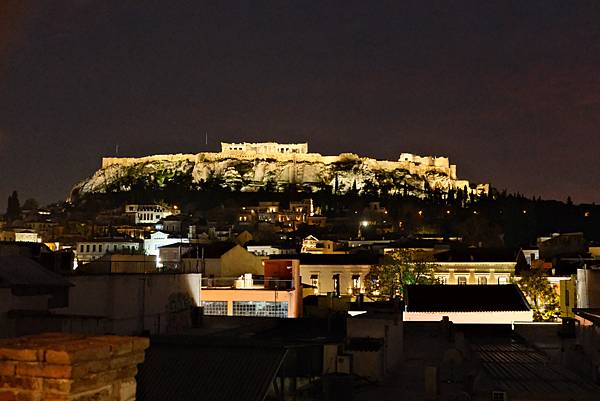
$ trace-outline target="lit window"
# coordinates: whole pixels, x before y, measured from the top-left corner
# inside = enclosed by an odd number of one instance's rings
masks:
[[[203,307],[203,311],[205,315],[218,315],[227,316],[227,301],[202,301],[200,305]]]
[[[507,284],[508,282],[507,278],[505,277],[499,277],[498,280],[498,284]]]
[[[310,277],[311,282],[311,286],[315,287],[314,288],[314,293],[317,294],[319,293],[319,275],[317,274],[312,274]]]
[[[352,275],[352,287],[354,291],[359,292],[360,292],[361,285],[360,280],[360,274],[354,274],[356,275]]]
[[[487,285],[487,278],[485,277],[479,277],[478,280],[478,284],[481,285]]]
[[[467,280],[466,277],[462,276],[459,276],[457,279],[459,285],[465,285],[467,284]]]
[[[340,274],[334,274],[332,278],[333,280],[333,288],[335,295],[339,296],[340,294]]]

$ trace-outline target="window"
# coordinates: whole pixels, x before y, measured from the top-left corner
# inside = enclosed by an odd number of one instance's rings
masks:
[[[96,246],[94,243],[92,246],[92,252],[96,252]]]
[[[313,290],[315,295],[319,293],[319,275],[317,274],[312,274],[310,277],[311,282],[311,286],[315,287],[314,288]]]
[[[498,284],[507,284],[508,282],[507,278],[505,277],[499,277],[498,280]]]
[[[80,245],[80,252],[82,252],[83,254],[84,250],[84,245]]]
[[[340,274],[334,274],[332,278],[333,280],[333,292],[334,292],[336,296],[340,296]]]
[[[479,277],[478,280],[478,284],[481,285],[487,285],[487,278],[485,277]]]
[[[353,291],[358,292],[360,292],[361,285],[360,280],[360,274],[355,274],[353,275],[352,276],[352,285]]]
[[[507,399],[506,395],[507,396],[506,392],[500,391],[493,391],[492,394],[492,401],[506,401]]]
[[[443,276],[438,278],[439,283],[444,285],[447,284],[447,277],[445,276]]]
[[[252,316],[273,317],[286,318],[288,314],[288,301],[279,302],[259,301],[233,301],[233,316]]]
[[[88,245],[90,244],[86,245],[86,252],[88,252],[89,254],[90,250],[90,245]]]
[[[204,315],[218,315],[227,316],[227,301],[203,301],[199,304],[204,308]]]
[[[466,277],[462,276],[459,276],[457,279],[458,284],[461,285],[465,285],[467,284],[467,280]]]
[[[98,247],[98,251],[101,252],[102,252],[103,245],[101,244],[99,244]]]

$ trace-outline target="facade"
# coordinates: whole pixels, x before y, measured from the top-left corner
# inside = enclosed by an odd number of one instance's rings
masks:
[[[457,249],[434,253],[435,265],[435,277],[440,284],[492,285],[497,284],[509,284],[511,275],[515,274],[515,269],[517,264],[516,257],[511,250],[476,248],[468,249]]]
[[[76,259],[80,263],[86,263],[97,259],[108,253],[116,253],[131,254],[139,252],[140,248],[140,242],[124,240],[101,239],[97,240],[77,242],[75,250]]]
[[[290,255],[295,253],[294,249],[283,248],[271,245],[249,245],[245,248],[250,252],[258,256],[283,255],[282,254]]]
[[[64,331],[75,330],[98,334],[109,333],[120,335],[148,332],[152,334],[168,333],[176,330],[180,314],[189,320],[190,308],[199,305],[201,274],[156,274],[108,274],[76,275],[68,278],[74,286],[70,290],[69,307],[56,309],[56,313],[72,316],[71,321],[65,321]],[[78,330],[79,324],[84,326]]]
[[[311,286],[315,295],[326,295],[329,293],[339,296],[344,295],[357,295],[365,292],[365,280],[372,266],[379,263],[379,257],[370,255],[336,254],[300,254],[300,271],[303,283]]]
[[[29,229],[12,229],[8,230],[0,231],[0,241],[15,242],[41,242],[42,239],[36,231]]]
[[[255,143],[229,143],[221,142],[221,153],[234,152],[239,152],[263,154],[294,153],[304,154],[308,153],[308,143],[290,144],[281,144],[273,142]]]
[[[456,285],[408,285],[406,292],[406,309],[403,315],[404,321],[430,321],[437,322],[446,317],[455,324],[498,324],[511,325],[516,322],[533,322],[533,312],[519,288],[513,284],[499,286],[477,285],[464,286]]]
[[[178,215],[180,212],[176,206],[171,208],[160,205],[145,205],[129,204],[125,206],[125,213],[133,217],[134,224],[155,224],[170,215]]]
[[[298,260],[264,260],[264,276],[258,278],[249,273],[236,278],[203,279],[200,299],[206,315],[267,317],[293,318],[302,316],[302,291],[300,279],[300,271]]]
[[[157,232],[150,234],[150,238],[144,240],[144,244],[143,246],[145,254],[148,255],[159,256],[159,248],[163,246],[179,243],[189,243],[189,238],[170,238],[168,234],[157,230]]]

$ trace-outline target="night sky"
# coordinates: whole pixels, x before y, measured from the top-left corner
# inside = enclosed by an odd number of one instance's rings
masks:
[[[9,192],[17,188],[22,201],[32,196],[44,203],[64,199],[73,184],[95,172],[103,156],[114,155],[118,143],[120,156],[217,150],[221,141],[308,141],[310,150],[326,154],[349,152],[379,158],[397,159],[401,152],[449,156],[458,166],[459,177],[530,195],[564,200],[570,195],[575,202],[600,202],[600,2],[531,1],[497,2],[426,1],[286,2],[75,0],[1,0],[0,9],[0,206],[3,212]],[[205,131],[210,143],[204,144]]]

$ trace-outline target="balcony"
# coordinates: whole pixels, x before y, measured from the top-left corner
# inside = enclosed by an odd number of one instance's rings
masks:
[[[220,289],[253,290],[271,290],[284,291],[294,289],[293,280],[289,279],[282,279],[278,277],[271,277],[253,276],[249,273],[239,277],[224,277],[202,278],[202,289]]]

